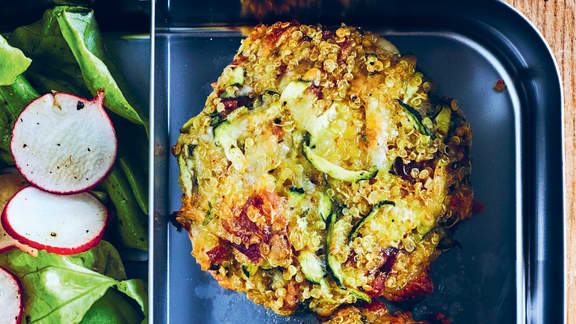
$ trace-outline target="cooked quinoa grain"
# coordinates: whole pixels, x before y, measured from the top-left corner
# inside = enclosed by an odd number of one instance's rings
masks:
[[[430,94],[431,84],[416,68],[416,57],[401,55],[393,45],[375,34],[344,26],[334,30],[291,23],[277,23],[270,26],[257,26],[243,42],[234,59],[214,84],[203,111],[184,125],[174,151],[180,167],[180,182],[184,193],[177,219],[189,232],[194,256],[203,269],[210,272],[223,287],[246,293],[250,299],[286,316],[302,306],[326,317],[341,305],[370,301],[378,295],[395,302],[416,298],[432,291],[433,285],[427,274],[430,264],[451,242],[449,234],[455,223],[470,216],[473,192],[469,184],[471,131],[455,100],[436,100]]]

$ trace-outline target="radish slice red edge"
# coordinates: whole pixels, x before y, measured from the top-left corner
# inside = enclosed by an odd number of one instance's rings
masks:
[[[0,322],[10,324],[12,323],[16,324],[20,323],[23,312],[22,287],[20,281],[11,273],[0,266]]]
[[[88,100],[66,93],[49,93],[38,98],[25,107],[16,121],[12,132],[11,151],[17,168],[30,183],[46,191],[58,194],[74,194],[92,189],[107,176],[113,165],[116,157],[118,144],[114,127],[103,106],[104,94],[100,91],[94,99]]]
[[[16,193],[5,207],[1,217],[1,222],[6,232],[20,243],[52,253],[64,255],[74,254],[86,251],[98,244],[102,240],[108,217],[108,212],[106,208],[96,197],[89,193],[83,193],[71,195],[57,195],[43,191],[30,185]]]

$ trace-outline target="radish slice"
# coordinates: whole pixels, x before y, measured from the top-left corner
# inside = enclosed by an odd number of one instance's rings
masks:
[[[106,176],[113,166],[117,151],[117,140],[114,128],[102,105],[104,96],[101,91],[93,100],[88,100],[64,93],[47,94],[30,103],[22,112],[16,122],[12,131],[11,150],[17,167],[24,177],[32,184],[46,191],[59,194],[71,194],[86,191],[96,186]]]
[[[0,266],[0,322],[14,324],[20,323],[23,311],[22,291],[22,287],[18,279],[12,274]]]
[[[16,192],[28,185],[24,178],[14,169],[5,169],[0,171],[0,210],[3,210],[7,203]],[[17,248],[24,252],[34,256],[38,256],[38,251],[35,249],[19,242],[7,234],[0,222],[0,253],[13,248]]]
[[[33,186],[29,186],[21,190],[9,201],[2,214],[1,222],[8,234],[23,244],[52,253],[64,255],[74,254],[86,251],[98,244],[102,238],[108,217],[107,209],[96,197],[89,193],[83,193],[71,195],[57,195],[45,192]]]

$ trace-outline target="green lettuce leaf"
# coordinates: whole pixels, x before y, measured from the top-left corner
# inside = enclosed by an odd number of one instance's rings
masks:
[[[9,153],[10,151],[11,128],[11,121],[6,110],[0,108],[0,152]],[[4,160],[4,158],[0,157],[1,160]]]
[[[23,73],[28,67],[31,64],[31,60],[27,57],[24,54],[20,49],[10,46],[4,37],[0,35],[0,86],[10,85],[15,82],[16,77]]]
[[[137,249],[145,251],[148,249],[148,232],[147,219],[146,215],[142,213],[131,190],[131,188],[125,176],[120,168],[116,164],[113,168],[110,173],[101,185],[108,194],[115,208],[115,220],[113,229],[119,238],[123,246]]]
[[[40,96],[39,94],[23,76],[18,76],[13,84],[6,86],[0,86],[0,105],[8,114],[11,120],[11,127],[23,109],[25,107],[32,101]]]
[[[119,253],[113,245],[107,241],[102,240],[96,247],[84,253],[69,256],[72,260],[77,259],[81,260],[80,264],[94,271],[117,280],[127,280],[126,272]]]
[[[92,306],[105,295],[110,288],[118,286],[120,292],[129,291],[125,288],[144,284],[139,280],[121,281],[126,275],[118,253],[110,243],[102,241],[99,245],[86,252],[69,256],[62,256],[41,251],[36,258],[17,250],[13,250],[0,254],[0,266],[5,267],[19,278],[23,286],[25,309],[24,318],[30,319],[26,323],[58,324],[63,323],[80,323]],[[143,289],[132,289],[125,295],[134,299],[138,304],[147,299],[145,286]],[[144,315],[146,312],[146,304],[142,304]],[[97,270],[104,271],[100,274]]]
[[[0,86],[0,161],[7,165],[12,165],[13,163],[10,151],[11,130],[15,122],[23,108],[40,95],[32,87],[22,75],[16,77],[15,82],[10,85],[4,86]],[[0,61],[2,58],[0,55]]]
[[[1,149],[0,150],[0,166],[1,168],[5,168],[13,165],[14,164],[12,158],[11,154]]]
[[[141,309],[144,315],[144,319],[142,321],[143,324],[147,323],[148,311],[148,303],[147,286],[142,280],[138,279],[132,279],[130,280],[126,280],[121,282],[117,285],[117,289],[137,302]]]
[[[31,60],[24,55],[21,50],[11,46],[4,37],[0,36],[0,161],[3,166],[14,164],[10,152],[10,146],[11,130],[14,123],[24,106],[34,99],[38,97],[38,93],[34,90],[22,75],[30,66]]]
[[[147,176],[141,173],[137,175],[135,172],[136,168],[131,167],[129,161],[124,157],[120,156],[118,159],[118,163],[126,178],[128,182],[133,193],[137,203],[143,213],[148,214],[148,193],[146,189],[147,187],[146,181]]]
[[[123,94],[108,68],[102,59],[104,55],[102,43],[94,15],[93,11],[78,7],[74,8],[58,6],[54,10],[63,36],[73,53],[80,67],[85,83],[94,96],[100,89],[104,88],[106,94],[105,105],[114,112],[132,122],[145,125],[143,120],[136,110],[132,107]]]
[[[34,60],[26,74],[32,83],[35,84],[40,92],[45,93],[52,90],[71,93],[83,97],[88,97],[90,94],[84,83],[81,72],[72,53],[61,32],[55,16],[51,10],[47,10],[44,14],[42,19],[30,25],[23,26],[19,27],[12,32],[9,38],[10,43],[14,46],[19,48]]]
[[[148,215],[148,169],[149,159],[148,152],[149,144],[143,128],[124,120],[119,120],[119,118],[112,118],[117,129],[119,149],[117,163],[123,173],[138,204],[143,214]]]
[[[81,323],[82,324],[131,324],[138,323],[142,320],[142,316],[134,306],[123,296],[114,290],[108,290],[108,292],[100,299],[93,304],[93,305],[85,315]]]

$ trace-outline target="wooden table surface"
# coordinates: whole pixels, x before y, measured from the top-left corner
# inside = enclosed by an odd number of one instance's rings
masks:
[[[563,83],[564,103],[564,132],[565,136],[564,151],[565,198],[566,232],[566,257],[567,313],[567,323],[576,323],[576,201],[574,197],[576,193],[576,60],[576,0],[506,0],[525,15],[540,31],[545,37],[555,56]]]

